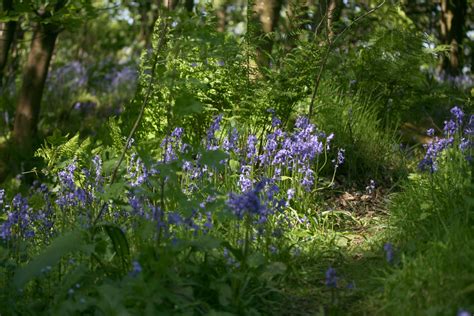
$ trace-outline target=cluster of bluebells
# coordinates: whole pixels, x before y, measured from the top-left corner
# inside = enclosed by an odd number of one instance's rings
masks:
[[[100,208],[106,203],[105,211],[100,215],[134,230],[138,219],[152,222],[161,236],[174,240],[178,238],[178,232],[185,230],[195,234],[207,234],[214,226],[213,215],[209,210],[209,204],[215,200],[215,196],[200,195],[198,185],[226,175],[202,162],[203,152],[188,155],[192,147],[184,142],[184,129],[178,126],[161,142],[162,154],[157,161],[145,162],[129,148],[132,152],[128,161],[124,178],[127,184],[124,194],[128,206],[100,200],[106,187],[102,159],[98,156],[93,157],[89,168],[80,169],[78,161],[74,160],[57,174],[57,185],[51,192],[46,185],[36,184],[35,192],[43,197],[45,203],[41,210],[33,210],[28,204],[27,199],[17,195],[10,204],[5,203],[4,191],[0,191],[0,211],[6,214],[7,220],[1,223],[0,237],[6,241],[14,235],[29,238],[42,231],[49,236],[54,235],[55,215],[67,212],[69,221],[79,220],[86,228],[96,220],[92,211]],[[317,178],[318,161],[329,149],[333,134],[327,136],[305,117],[299,117],[292,131],[283,131],[281,120],[271,111],[272,117],[265,135],[240,135],[236,128],[222,129],[223,115],[215,116],[202,142],[206,151],[224,151],[227,158],[218,162],[226,167],[231,161],[238,163],[236,182],[234,188],[239,188],[228,194],[227,209],[239,220],[249,218],[259,234],[270,233],[274,236],[281,236],[284,227],[291,227],[290,222],[283,211],[301,188],[311,191]],[[182,192],[199,205],[190,210],[174,209],[162,209],[162,205],[144,192],[155,183],[167,183],[168,177],[161,178],[159,169],[172,163],[183,168],[179,177]],[[282,178],[286,175],[297,179],[292,187],[285,186]],[[335,168],[343,163],[345,153],[340,149],[335,162]],[[271,217],[277,219],[267,226]],[[152,181],[154,177],[163,181]]]
[[[243,194],[230,193],[227,203],[230,209],[237,218],[242,219],[245,217],[253,219],[256,224],[265,224],[270,216],[281,211],[286,202],[284,199],[278,199],[277,196],[279,189],[272,181],[268,180],[266,181],[262,181],[256,184],[255,187],[242,193]]]
[[[474,115],[470,115],[467,120],[464,113],[459,107],[455,106],[450,111],[452,117],[444,122],[443,135],[445,137],[440,138],[433,135],[435,134],[434,129],[429,129],[426,134],[434,139],[431,142],[425,145],[426,151],[425,156],[419,164],[420,170],[424,171],[435,172],[438,168],[438,159],[446,149],[456,146],[462,151],[468,161],[472,161],[472,154],[474,130]]]

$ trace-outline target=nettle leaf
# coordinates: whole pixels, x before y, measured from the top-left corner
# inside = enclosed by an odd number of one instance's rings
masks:
[[[70,253],[81,250],[84,242],[80,231],[71,231],[73,232],[66,233],[58,237],[41,253],[34,258],[27,264],[25,266],[21,267],[15,272],[14,283],[16,287],[21,288],[27,283],[42,273],[47,266],[51,267],[57,264],[62,257]]]

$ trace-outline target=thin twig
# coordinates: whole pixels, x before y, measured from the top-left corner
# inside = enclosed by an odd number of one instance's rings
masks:
[[[127,151],[130,146],[131,141],[141,121],[144,114],[145,109],[151,94],[155,73],[156,66],[158,62],[158,56],[161,49],[165,42],[165,37],[168,27],[167,20],[163,24],[161,33],[152,64],[151,76],[146,92],[145,97],[141,106],[139,114],[129,134],[125,144],[122,150],[121,155],[113,171],[110,181],[109,186],[110,186],[115,182],[118,172],[119,168],[123,161],[125,157]],[[104,202],[99,213],[93,223],[93,227],[103,214],[107,205],[107,202]]]

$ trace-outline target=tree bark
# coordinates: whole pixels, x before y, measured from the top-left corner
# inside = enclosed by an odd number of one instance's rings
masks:
[[[17,23],[14,21],[7,21],[9,22],[0,23],[0,87],[2,87],[4,72],[7,64],[10,48],[13,42]],[[7,13],[13,9],[12,4],[12,0],[3,0],[3,13]]]
[[[30,152],[32,149],[33,142],[36,137],[42,96],[50,62],[52,58],[57,37],[59,33],[58,29],[50,25],[37,24],[33,36],[27,62],[23,71],[23,80],[18,99],[16,109],[13,133],[13,139],[18,149],[23,152]]]
[[[226,20],[226,4],[221,4],[217,9],[217,13],[216,11],[217,17],[217,31],[220,32],[225,32],[227,23]]]
[[[269,56],[272,50],[274,42],[269,33],[272,33],[276,28],[278,24],[280,16],[280,11],[282,7],[283,1],[281,0],[257,0],[255,4],[254,11],[256,12],[261,28],[257,29],[256,35],[261,38],[257,47],[257,56],[256,60],[259,67],[268,67],[270,59]]]
[[[332,42],[334,35],[334,24],[340,17],[343,4],[342,0],[320,0],[316,11],[314,23],[315,25],[315,35],[321,35],[324,30],[325,30],[328,40]]]
[[[464,38],[464,30],[467,8],[467,0],[441,0],[441,9],[440,32],[442,43],[450,46],[449,54],[442,57],[441,67],[445,74],[453,76],[459,75],[461,73],[462,65],[462,42]]]

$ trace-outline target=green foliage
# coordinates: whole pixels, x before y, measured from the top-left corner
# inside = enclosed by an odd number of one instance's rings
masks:
[[[472,249],[474,204],[471,197],[474,187],[472,183],[472,164],[467,161],[457,147],[445,151],[439,162],[439,169],[433,174],[412,174],[409,181],[404,186],[404,191],[396,195],[392,202],[392,238],[398,242],[398,247],[403,254],[400,266],[394,269],[384,280],[385,291],[379,304],[386,314],[393,315],[408,313],[434,315],[456,313],[459,309],[470,310],[474,307],[472,299],[472,278],[468,277],[474,273],[474,253]],[[411,297],[407,302],[406,297]]]

